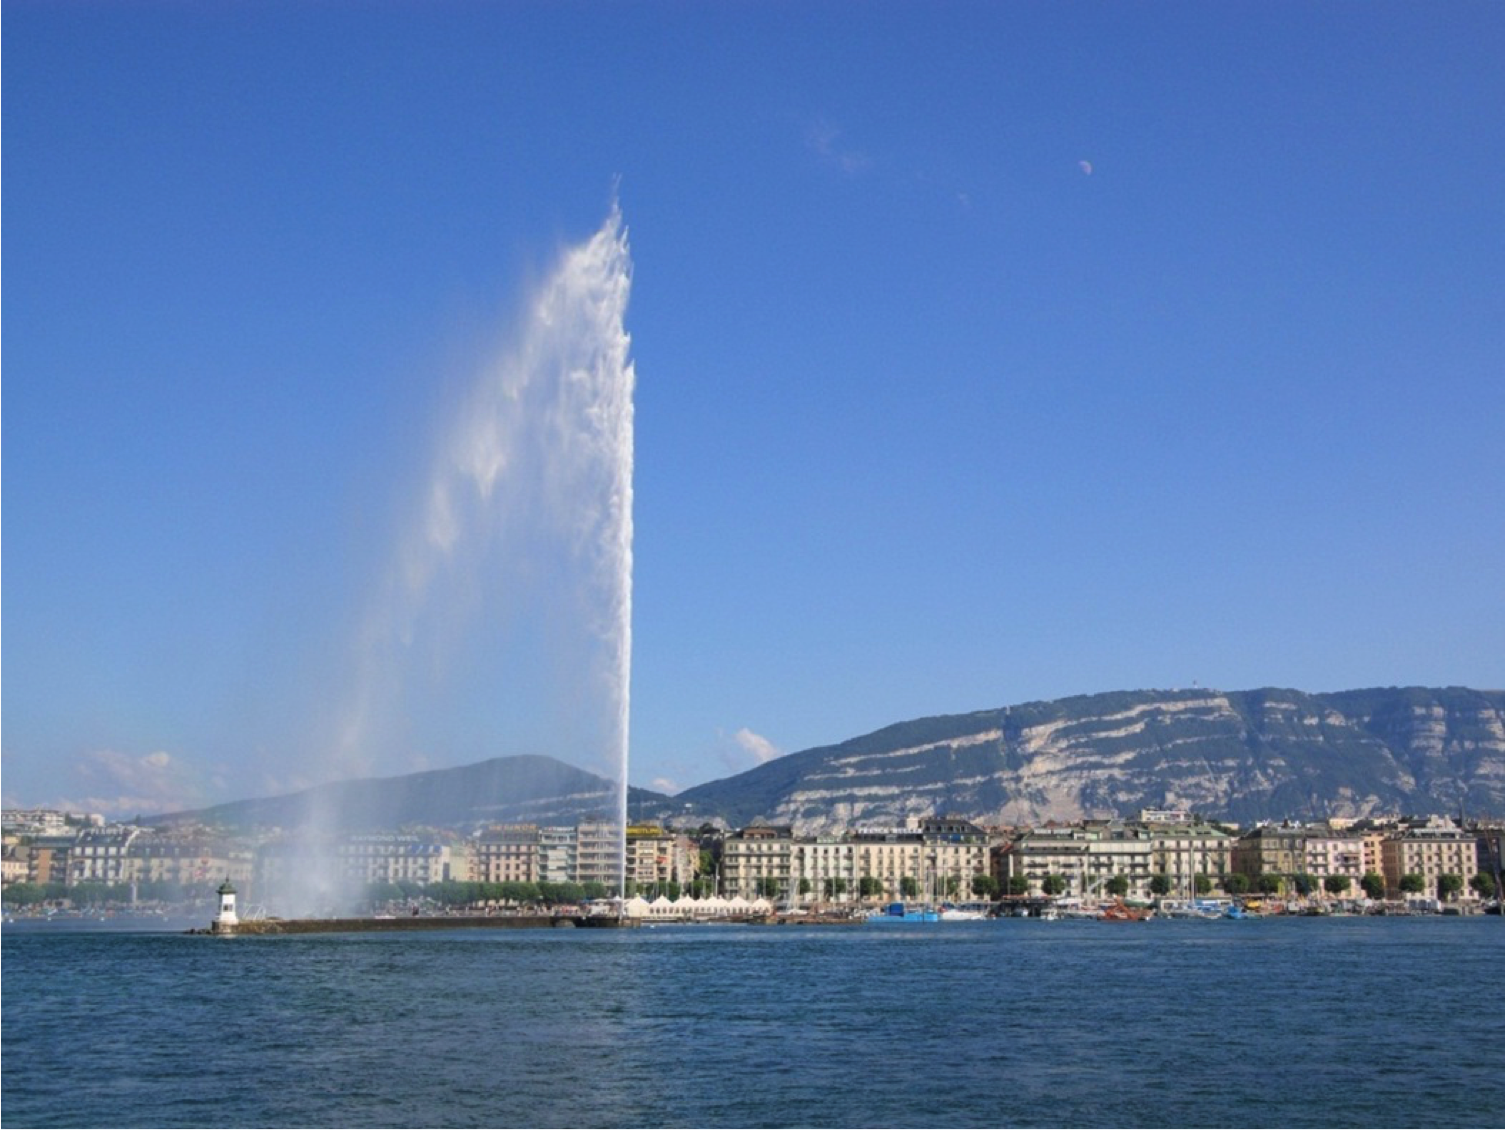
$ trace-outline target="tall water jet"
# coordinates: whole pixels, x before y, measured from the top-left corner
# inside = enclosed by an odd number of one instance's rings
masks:
[[[632,277],[626,228],[615,202],[601,228],[585,242],[566,248],[535,290],[497,360],[483,367],[436,438],[432,461],[409,518],[401,524],[393,557],[358,626],[349,687],[330,738],[336,776],[367,776],[379,767],[390,770],[425,744],[445,748],[434,727],[466,728],[466,739],[483,743],[489,754],[543,752],[599,773],[616,790],[600,815],[616,827],[616,885],[625,877],[632,630],[634,373],[624,321]]]

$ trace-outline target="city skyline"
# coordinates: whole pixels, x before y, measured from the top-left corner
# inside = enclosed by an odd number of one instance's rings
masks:
[[[539,281],[619,203],[634,264],[626,324],[637,374],[631,783],[670,792],[910,718],[1140,687],[1504,686],[1502,298],[1505,13],[1482,3],[1448,9],[1232,6],[667,6],[99,7],[19,2],[6,8],[8,581],[3,751],[5,803],[157,812],[303,788],[334,776],[324,743],[361,617],[442,424],[477,373],[514,343]],[[549,742],[572,705],[507,693],[546,645],[532,624],[415,655],[395,727],[366,750],[373,776],[526,753],[585,760]]]

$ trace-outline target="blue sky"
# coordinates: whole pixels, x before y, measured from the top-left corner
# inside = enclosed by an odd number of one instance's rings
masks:
[[[619,199],[635,264],[628,326],[637,376],[632,783],[679,788],[908,718],[1119,688],[1505,684],[1505,270],[1505,10],[1496,4],[81,4],[10,2],[4,7],[3,790],[6,803],[74,803],[126,814],[295,789],[329,774],[311,734],[347,651],[357,600],[389,555],[393,515],[424,464],[436,420],[515,321],[562,248],[590,237]],[[551,749],[547,719],[496,705],[494,672],[478,657],[438,695],[413,696],[402,738],[372,763],[383,774]]]

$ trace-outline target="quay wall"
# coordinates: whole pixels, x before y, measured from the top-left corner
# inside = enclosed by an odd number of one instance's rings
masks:
[[[232,929],[224,932],[239,936],[313,934],[359,932],[405,932],[479,928],[504,929],[599,927],[618,927],[636,925],[634,921],[598,916],[506,915],[478,916],[418,916],[383,918],[261,919],[240,922]],[[215,934],[219,932],[212,926],[206,929],[190,930],[190,934]]]

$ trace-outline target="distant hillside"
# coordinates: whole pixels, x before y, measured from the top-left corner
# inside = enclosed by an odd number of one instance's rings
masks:
[[[150,818],[152,824],[202,822],[237,828],[314,826],[334,831],[392,830],[410,825],[464,830],[492,822],[524,822],[569,826],[585,819],[615,817],[615,787],[606,779],[543,756],[515,756],[494,759],[463,767],[428,771],[403,776],[333,783],[290,795],[233,802],[205,809]],[[662,794],[634,788],[628,794],[633,811],[669,800]]]
[[[1207,690],[1119,692],[903,722],[837,745],[790,754],[730,778],[692,788],[673,798],[672,809],[697,820],[717,816],[736,826],[764,819],[810,831],[859,823],[892,822],[908,815],[957,813],[987,822],[1022,823],[1134,814],[1143,807],[1177,807],[1243,823],[1268,818],[1469,811],[1505,814],[1505,692],[1463,689],[1392,688],[1321,694],[1271,689],[1227,693]]]

